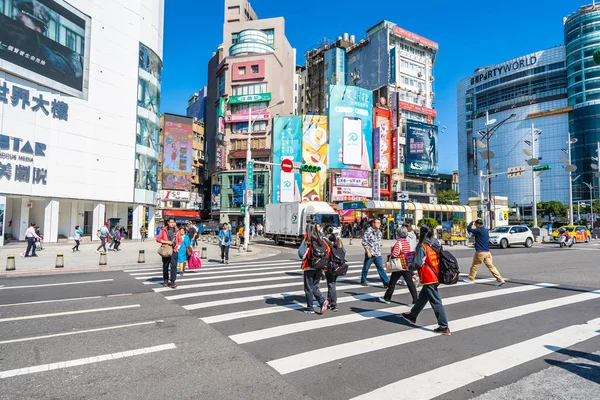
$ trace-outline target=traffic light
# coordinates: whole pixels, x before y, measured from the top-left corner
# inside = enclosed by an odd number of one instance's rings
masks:
[[[316,173],[321,171],[321,167],[319,166],[314,165],[302,164],[300,167],[300,171],[303,172],[312,173]]]
[[[533,167],[533,171],[538,172],[542,171],[551,170],[552,168],[552,166],[550,165],[538,165],[540,166],[535,166]]]
[[[246,209],[246,204],[242,204],[240,210],[241,215],[244,216],[245,216],[247,210]]]

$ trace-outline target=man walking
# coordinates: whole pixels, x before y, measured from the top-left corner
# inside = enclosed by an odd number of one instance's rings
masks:
[[[405,219],[405,221],[402,226],[406,228],[408,232],[407,237],[408,238],[406,238],[410,245],[410,249],[411,253],[416,251],[417,241],[417,237],[415,231],[414,233],[413,224],[412,226],[413,222],[411,219]]]
[[[372,263],[375,263],[379,275],[384,287],[388,288],[389,280],[384,269],[381,248],[382,237],[381,226],[381,221],[377,218],[365,233],[362,241],[362,245],[365,250],[365,256],[361,279],[361,286],[367,286],[367,278],[368,272]]]
[[[224,223],[222,228],[218,235],[219,244],[221,251],[221,264],[225,263],[228,264],[229,252],[230,246],[232,242],[232,235],[227,223]]]
[[[489,247],[489,231],[483,226],[483,222],[480,218],[475,221],[475,228],[473,228],[473,221],[468,225],[467,230],[475,236],[475,254],[473,258],[472,264],[468,278],[463,279],[463,282],[468,283],[474,283],[477,272],[482,262],[487,266],[491,273],[497,281],[496,286],[502,286],[505,282],[500,274],[493,264],[492,256]]]
[[[99,250],[102,248],[105,253],[107,252],[106,247],[106,242],[107,238],[110,234],[110,232],[108,228],[108,223],[107,223],[103,226],[102,226],[99,232],[100,244],[96,250],[96,253],[99,253]]]
[[[21,253],[21,256],[26,257],[30,257],[29,253],[32,251],[31,257],[39,257],[36,253],[36,240],[40,238],[35,229],[36,225],[35,223],[31,223],[30,227],[26,230],[25,237],[27,241],[27,248],[25,253]]]
[[[193,247],[197,247],[197,229],[194,223],[192,222],[191,222],[188,228],[188,236],[189,236]]]

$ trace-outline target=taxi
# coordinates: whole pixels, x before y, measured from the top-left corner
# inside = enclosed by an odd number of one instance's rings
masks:
[[[575,236],[576,243],[586,242],[585,243],[590,242],[591,238],[591,233],[589,229],[584,226],[571,225],[567,225],[559,228],[554,231],[552,235],[554,241],[558,241],[559,234],[558,231],[560,229],[564,229],[568,232],[570,236]]]

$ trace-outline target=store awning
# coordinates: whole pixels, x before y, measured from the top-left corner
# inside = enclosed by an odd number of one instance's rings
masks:
[[[336,206],[338,211],[353,210],[358,210],[367,208],[367,205],[365,201],[356,201],[352,202],[346,202],[340,203]]]
[[[367,209],[372,210],[402,210],[402,202],[378,201],[367,201]],[[414,203],[410,202],[405,202],[405,210],[414,210],[415,208]]]

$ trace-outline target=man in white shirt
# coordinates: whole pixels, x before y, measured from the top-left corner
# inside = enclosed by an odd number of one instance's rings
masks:
[[[417,238],[416,234],[413,229],[412,222],[414,222],[410,219],[405,219],[403,226],[407,228],[408,232],[407,238],[406,238],[410,245],[410,251],[413,252],[416,250],[417,242]]]
[[[35,228],[36,224],[35,223],[31,223],[30,227],[26,230],[25,237],[27,241],[27,248],[25,254],[21,253],[21,256],[26,257],[30,257],[29,253],[32,252],[31,258],[32,257],[37,257],[35,244],[36,240],[40,237],[36,234]]]
[[[101,252],[98,250],[103,249],[103,252],[107,252],[106,248],[106,244],[107,236],[109,236],[110,232],[108,227],[108,223],[107,223],[103,226],[102,226],[98,233],[98,237],[100,238],[100,244],[97,249],[96,252],[97,253]]]

